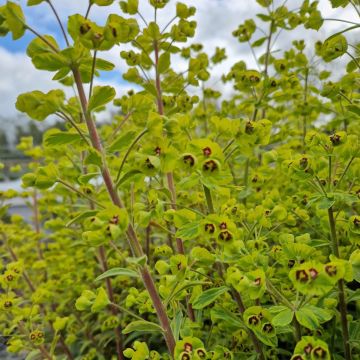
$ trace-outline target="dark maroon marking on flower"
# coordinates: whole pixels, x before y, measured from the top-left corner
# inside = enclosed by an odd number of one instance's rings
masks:
[[[193,348],[192,344],[188,343],[185,343],[184,346],[184,351],[189,352],[191,352]]]
[[[261,284],[261,278],[259,277],[260,278],[256,278],[254,282],[254,283],[256,286],[260,286]]]
[[[245,133],[248,134],[252,134],[254,130],[254,126],[253,125],[249,120],[246,124],[245,129]]]
[[[326,273],[330,276],[331,276],[331,277],[336,275],[337,273],[337,267],[334,265],[326,265],[325,268]]]
[[[148,169],[153,169],[154,167],[154,166],[151,162],[149,158],[148,157],[145,161],[145,163]]]
[[[89,24],[85,23],[86,24],[82,24],[80,27],[80,32],[83,36],[84,35],[88,32],[89,32],[91,28]]]
[[[305,270],[297,270],[296,273],[296,280],[297,280],[303,283],[307,282],[309,279],[309,277]]]
[[[7,308],[13,307],[11,306],[13,305],[11,301],[5,301],[4,303],[4,307]]]
[[[308,166],[308,158],[304,157],[300,159],[299,163],[301,168],[304,169]]]
[[[304,360],[304,359],[301,355],[297,355],[290,360]]]
[[[307,271],[309,271],[310,275],[313,280],[317,278],[318,274],[318,271],[316,269],[312,268],[311,268]]]
[[[206,171],[214,172],[218,167],[217,163],[215,163],[217,162],[213,160],[209,160],[205,162],[203,166],[203,170]]]
[[[111,29],[112,33],[112,34],[116,39],[117,35],[117,31],[116,28],[112,27]]]
[[[158,146],[157,146],[154,151],[157,156],[160,156],[161,152],[161,148]]]
[[[220,229],[223,230],[227,229],[227,224],[224,222],[223,221],[220,225]]]
[[[333,145],[339,145],[341,141],[341,136],[337,134],[334,134],[330,136],[330,141],[331,141]]]
[[[323,359],[326,358],[327,352],[325,349],[319,346],[317,347],[313,350],[313,354],[315,358]]]
[[[253,325],[255,326],[260,322],[259,318],[255,315],[251,316],[248,319],[248,321],[249,325]]]
[[[182,354],[181,359],[182,360],[190,360],[190,355],[185,353],[186,354]]]
[[[119,215],[114,215],[110,221],[111,224],[113,224],[117,225],[119,221]]]
[[[6,277],[7,281],[13,281],[14,280],[14,276],[10,274],[9,273]]]
[[[265,325],[264,323],[262,330],[267,333],[269,334],[274,331],[274,327],[271,325],[273,324],[267,323]]]
[[[185,155],[183,158],[183,162],[191,167],[194,166],[195,162],[195,160],[193,156],[189,154],[190,155]]]
[[[313,348],[311,344],[310,343],[306,345],[304,349],[304,351],[306,354],[310,354]]]
[[[198,349],[197,348],[196,353],[200,358],[205,358],[206,356],[206,352],[205,354],[204,350],[200,349]]]
[[[360,219],[357,217],[355,217],[353,221],[354,226],[356,227],[360,227]],[[356,193],[359,193],[360,195],[360,190]]]
[[[215,225],[211,223],[207,223],[206,225],[205,223],[205,231],[211,234],[213,234],[215,231]]]
[[[212,153],[212,151],[210,147],[206,147],[202,149],[204,156],[209,157]]]
[[[232,235],[229,231],[225,230],[226,231],[221,231],[219,235],[219,239],[223,241],[230,241],[232,239]]]

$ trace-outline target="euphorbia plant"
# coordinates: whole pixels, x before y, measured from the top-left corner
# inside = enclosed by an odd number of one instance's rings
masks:
[[[112,5],[113,1],[90,0],[86,14],[71,15],[65,27],[51,0],[29,1],[28,6],[47,3],[59,26],[66,47],[62,49],[54,37],[41,34],[27,24],[20,6],[10,1],[0,8],[1,34],[11,33],[16,40],[28,30],[35,35],[26,52],[37,69],[54,72],[53,80],[76,89],[76,96],[68,98],[61,88],[44,93],[37,90],[18,96],[16,108],[39,122],[52,115],[61,118],[67,126],[66,131],[51,129],[46,132],[42,146],[33,148],[30,138],[23,138],[19,148],[34,159],[22,181],[32,201],[34,227],[25,224],[19,216],[5,217],[1,227],[4,262],[0,301],[4,335],[9,336],[8,351],[29,352],[28,358],[107,359],[262,359],[279,358],[306,359],[355,358],[360,354],[357,336],[358,292],[350,289],[359,279],[359,194],[358,190],[359,154],[358,59],[348,51],[347,39],[339,33],[316,45],[314,52],[327,62],[348,53],[352,58],[345,75],[338,82],[316,84],[331,75],[320,71],[305,55],[305,41],[299,40],[278,59],[271,50],[282,29],[291,30],[303,24],[306,28],[319,29],[324,22],[315,2],[304,1],[297,10],[291,11],[283,4],[277,7],[270,1],[257,1],[265,12],[258,17],[269,24],[269,32],[252,42],[259,28],[254,20],[246,20],[232,34],[242,42],[249,42],[259,69],[249,69],[244,62],[237,62],[222,80],[234,82],[234,94],[219,104],[220,91],[207,87],[212,68],[226,59],[225,49],[218,48],[212,57],[205,53],[201,44],[188,44],[196,32],[195,8],[178,2],[174,7],[165,0],[149,0],[155,15],[150,19],[142,14],[137,0],[120,1],[120,14],[110,14],[102,26],[90,20],[92,7]],[[114,68],[114,64],[102,58],[102,53],[120,45],[120,57],[128,66],[124,79],[136,85],[136,89],[120,95],[110,86],[95,86],[95,77]],[[95,115],[111,102],[120,109],[115,118],[99,127]],[[158,23],[158,14],[164,7],[175,14],[163,27]],[[171,67],[176,56],[187,64],[184,71]],[[333,114],[327,124],[316,127],[316,120],[327,114]],[[334,6],[358,6],[354,1],[332,2]],[[1,197],[9,200],[18,194],[8,190]],[[191,89],[201,87],[201,97],[192,95]],[[262,45],[265,53],[258,57],[254,51]]]

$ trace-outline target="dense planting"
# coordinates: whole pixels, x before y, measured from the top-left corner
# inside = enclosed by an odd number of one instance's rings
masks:
[[[9,1],[0,8],[0,33],[18,39],[28,32],[35,34],[26,51],[36,69],[53,72],[54,89],[46,93],[36,90],[18,96],[16,108],[38,122],[52,116],[63,120],[67,130],[51,129],[46,132],[42,146],[33,146],[31,137],[23,138],[18,148],[33,159],[22,179],[25,201],[29,201],[33,212],[33,224],[27,224],[19,215],[8,216],[9,201],[20,194],[9,190],[0,195],[1,274],[0,281],[0,332],[6,337],[8,352],[25,354],[27,359],[290,359],[295,360],[360,359],[359,285],[360,279],[360,235],[359,48],[348,43],[345,35],[357,29],[360,24],[344,22],[344,30],[312,45],[296,39],[288,51],[272,53],[279,32],[303,27],[318,30],[324,22],[316,2],[303,1],[298,9],[290,11],[284,4],[273,4],[271,0],[257,0],[263,11],[256,19],[243,20],[232,35],[259,54],[257,71],[240,60],[221,79],[233,85],[233,94],[225,99],[219,91],[208,87],[212,69],[226,58],[225,49],[217,48],[215,54],[207,55],[200,44],[190,43],[196,29],[195,8],[165,0],[150,0],[155,15],[152,19],[142,15],[137,0],[121,1],[117,14],[110,14],[105,24],[97,24],[90,19],[97,6],[110,6],[113,0],[90,0],[87,13],[70,15],[65,27],[51,0],[28,0],[28,7],[47,2],[64,39],[42,34],[28,25],[19,4]],[[129,66],[122,78],[134,84],[134,90],[120,95],[110,86],[93,86],[95,77],[115,67],[101,55],[119,44],[119,59]],[[104,125],[95,118],[111,102],[117,107],[117,115]],[[358,0],[331,0],[332,7],[348,7],[360,13]],[[164,28],[157,24],[157,13],[164,10],[175,15]],[[336,75],[322,69],[322,62],[338,61]],[[180,57],[188,65],[183,72],[171,64]],[[77,96],[65,96],[63,85],[73,86]],[[258,22],[269,31],[262,35]],[[202,96],[192,95],[198,86]]]

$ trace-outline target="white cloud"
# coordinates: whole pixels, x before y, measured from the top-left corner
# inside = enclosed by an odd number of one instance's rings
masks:
[[[197,6],[197,12],[194,18],[198,23],[197,36],[191,41],[203,43],[205,49],[211,56],[217,46],[226,48],[228,59],[211,71],[215,78],[209,84],[217,83],[218,86],[223,86],[218,81],[222,73],[227,72],[233,63],[240,60],[245,60],[251,68],[256,66],[247,44],[239,43],[231,34],[241,22],[248,18],[254,18],[262,9],[255,1],[239,0],[182,0],[182,2]],[[13,117],[16,113],[14,104],[19,93],[36,89],[46,91],[54,87],[51,78],[51,73],[35,70],[29,60],[24,53],[12,53],[0,47],[1,66],[0,71],[0,104],[3,116],[9,119]],[[283,31],[273,49],[287,49],[291,44],[292,40],[302,38],[311,43],[318,39],[322,39],[347,26],[335,21],[327,21],[319,32],[299,28],[292,32]],[[26,0],[19,0],[25,9],[28,21],[43,33],[54,33],[54,18],[46,3],[33,7],[25,7]],[[115,63],[117,67],[112,83],[117,88],[118,96],[134,86],[126,84],[121,85],[121,77],[126,68],[126,63],[119,57],[120,47],[115,47],[109,53],[99,55]],[[52,0],[65,24],[68,15],[78,12],[84,14],[88,5],[88,0]],[[329,0],[320,0],[319,6],[323,17],[357,21],[357,15],[352,8],[344,8],[332,9]],[[94,7],[91,12],[90,18],[103,24],[109,12],[120,13],[117,0],[111,8]],[[175,0],[173,0],[166,9],[158,11],[158,20],[162,27],[175,15]],[[149,21],[153,20],[153,11],[148,4],[148,0],[140,0],[142,14]],[[290,9],[297,8],[299,0],[288,0],[286,6]],[[183,68],[184,63],[175,59],[175,67]],[[264,49],[257,48],[257,56],[261,55]],[[284,1],[276,0],[277,5]],[[264,24],[264,29],[269,25]],[[309,49],[310,54],[313,49]]]

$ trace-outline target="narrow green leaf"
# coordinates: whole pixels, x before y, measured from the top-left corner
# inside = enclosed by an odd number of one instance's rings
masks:
[[[86,211],[82,212],[78,215],[69,221],[66,225],[66,227],[70,227],[71,225],[75,223],[80,222],[80,221],[93,216],[97,216],[96,215],[98,211],[99,210],[88,210],[90,211]]]
[[[139,170],[133,169],[135,170],[131,170],[124,174],[120,179],[117,184],[117,186],[119,186],[134,176],[138,174],[139,174],[143,173]]]
[[[211,315],[211,320],[214,322],[218,320],[236,328],[240,328],[244,326],[239,317],[238,317],[233,313],[221,307],[215,306],[217,307],[212,308],[210,313]]]
[[[158,324],[151,322],[150,322],[143,320],[137,320],[128,324],[122,332],[124,334],[128,334],[135,331],[140,332],[163,332],[163,330]]]
[[[165,52],[159,57],[158,68],[159,73],[163,73],[167,71],[169,69],[170,65],[170,54],[169,52]]]
[[[120,151],[128,147],[133,141],[136,137],[136,131],[127,131],[115,139],[109,147],[109,151],[112,152]]]
[[[359,116],[360,116],[360,106],[354,105],[349,105],[345,108],[349,111]]]
[[[130,269],[124,268],[114,268],[105,272],[96,278],[95,281],[99,281],[109,277],[120,276],[125,276],[129,277],[138,278],[139,276],[139,274],[135,271]]]
[[[226,286],[222,286],[220,287],[207,290],[202,293],[194,300],[192,304],[194,309],[201,309],[205,307],[215,301],[218,297],[230,289]]]
[[[56,132],[58,133],[53,133],[46,136],[45,135],[44,142],[45,146],[51,147],[52,146],[57,146],[61,145],[72,144],[78,142],[82,140],[81,136],[77,133],[61,132]]]

